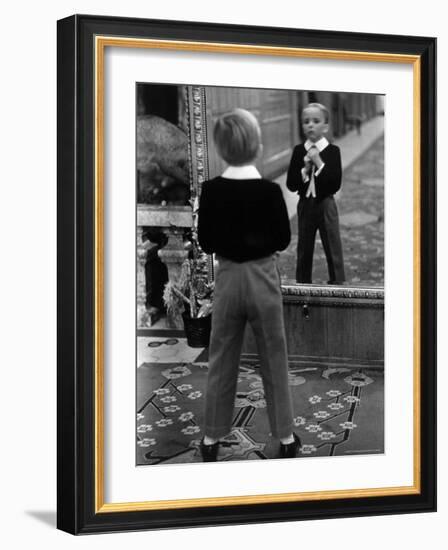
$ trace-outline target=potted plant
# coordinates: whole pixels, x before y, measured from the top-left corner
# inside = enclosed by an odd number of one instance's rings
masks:
[[[209,343],[211,328],[212,296],[214,283],[209,280],[209,258],[199,247],[195,226],[185,235],[184,246],[188,253],[188,258],[183,262],[180,277],[175,281],[169,280],[165,287],[163,298],[168,313],[174,317],[182,317],[188,345],[192,347],[207,347]]]

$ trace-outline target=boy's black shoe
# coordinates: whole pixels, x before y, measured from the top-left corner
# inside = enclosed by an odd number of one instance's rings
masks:
[[[212,462],[217,461],[217,457],[219,445],[219,440],[215,443],[208,445],[204,444],[203,438],[200,443],[200,451],[204,462]]]
[[[288,444],[280,444],[280,458],[293,458],[297,457],[298,450],[301,446],[301,442],[299,437],[293,432],[294,441]]]

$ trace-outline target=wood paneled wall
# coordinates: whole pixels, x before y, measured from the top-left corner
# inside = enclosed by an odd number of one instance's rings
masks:
[[[323,366],[339,366],[358,367],[367,365],[372,366],[384,366],[384,309],[382,300],[346,299],[342,302],[336,299],[312,298],[307,299],[291,296],[284,296],[284,315],[289,359],[293,362]],[[257,349],[252,330],[248,326],[243,349],[244,354],[249,357],[257,356]]]

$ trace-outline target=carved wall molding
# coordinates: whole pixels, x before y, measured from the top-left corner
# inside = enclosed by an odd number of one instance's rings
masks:
[[[205,88],[197,86],[187,86],[189,124],[190,137],[189,141],[190,145],[191,173],[192,182],[191,189],[191,197],[193,203],[200,194],[203,182],[208,179],[208,160],[207,137],[206,107]]]
[[[282,284],[282,292],[285,301],[298,301],[301,299],[306,299],[305,304],[310,299],[320,299],[330,301],[335,306],[337,302],[341,302],[341,305],[349,305],[353,301],[359,300],[361,305],[365,300],[367,307],[374,307],[375,303],[384,304],[384,288],[355,287],[308,285],[288,285]]]

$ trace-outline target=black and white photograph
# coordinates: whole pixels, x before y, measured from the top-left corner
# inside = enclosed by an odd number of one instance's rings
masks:
[[[136,466],[150,466],[188,463],[354,456],[384,454],[384,197],[385,169],[384,136],[387,100],[386,95],[320,90],[283,90],[137,82],[135,93],[136,171]]]

